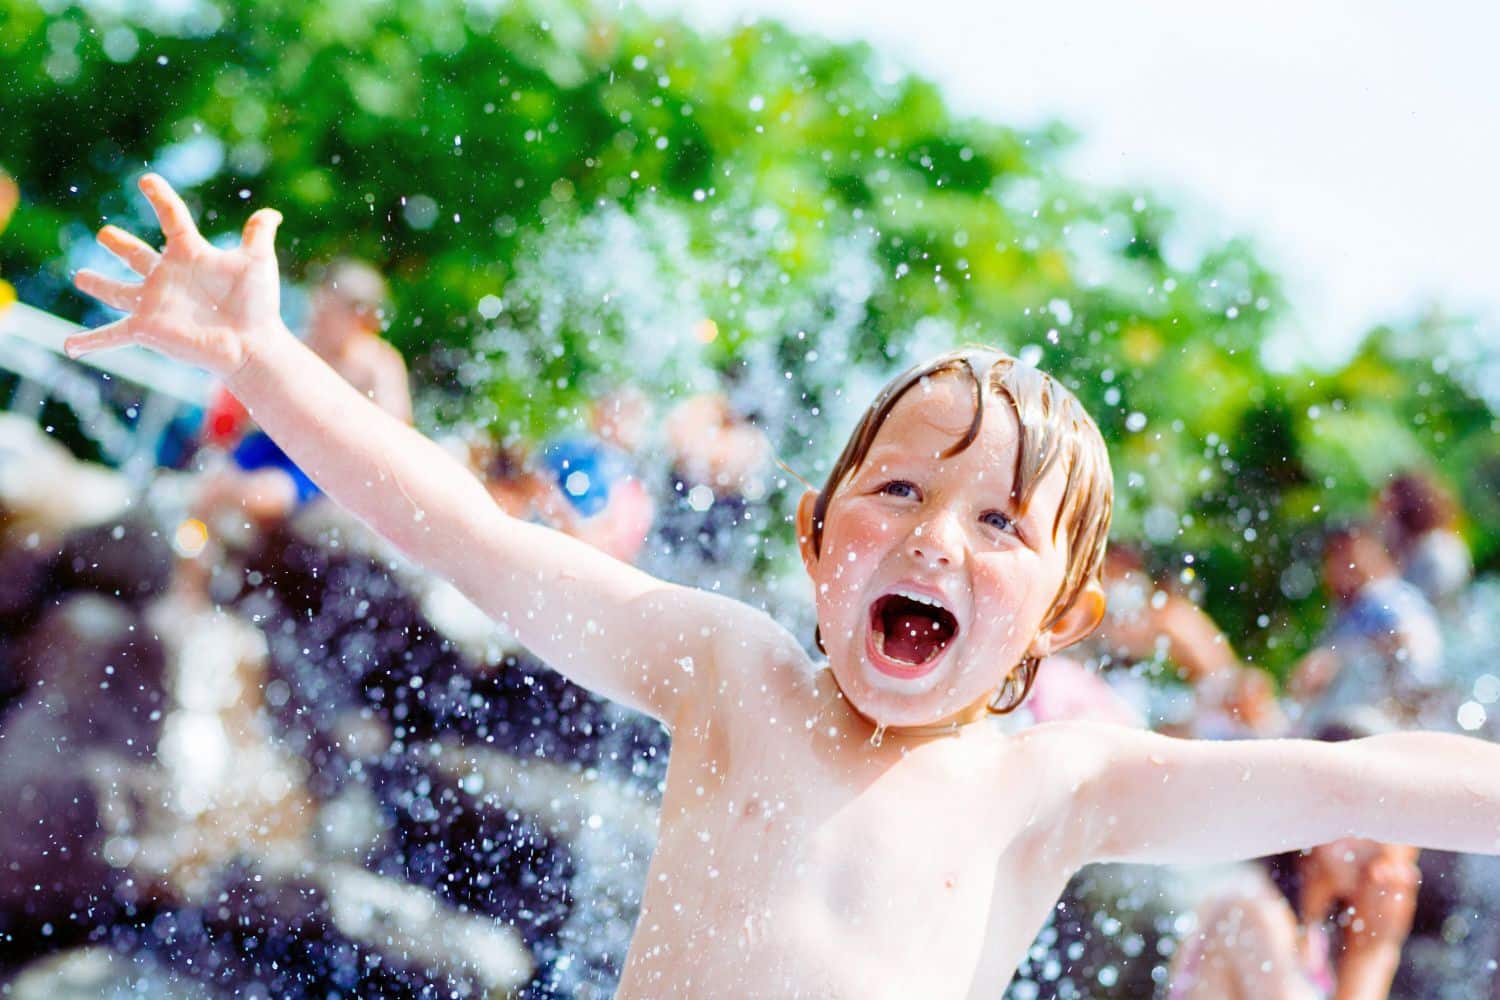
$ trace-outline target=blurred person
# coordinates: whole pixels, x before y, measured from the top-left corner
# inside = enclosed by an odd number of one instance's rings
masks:
[[[1299,726],[1305,732],[1331,716],[1357,705],[1376,706],[1402,722],[1416,722],[1439,689],[1443,675],[1443,642],[1434,609],[1419,590],[1400,576],[1396,564],[1374,531],[1367,524],[1334,528],[1325,537],[1323,565],[1324,586],[1336,605],[1333,620],[1318,645],[1294,667],[1290,689],[1302,709]]]
[[[1195,932],[1181,944],[1172,964],[1168,1000],[1383,1000],[1389,995],[1415,915],[1421,878],[1416,848],[1350,837],[1302,851],[1273,856],[1248,869],[1197,907]],[[1388,731],[1389,727],[1360,720],[1331,725],[1317,735],[1320,740],[1335,742]]]
[[[763,432],[735,409],[723,392],[697,394],[676,405],[666,417],[664,428],[669,459],[672,501],[661,513],[659,535],[675,565],[685,556],[709,566],[719,566],[731,558],[735,533],[750,517],[751,504],[765,495],[763,475],[771,461],[771,445]]]
[[[634,457],[644,438],[650,408],[644,396],[629,388],[603,395],[589,406],[589,427],[586,431],[564,433],[544,444],[536,461],[538,468],[552,476],[557,492],[572,509],[554,511],[549,522],[623,561],[634,562],[648,539],[655,516],[655,506],[634,468]]]
[[[263,432],[226,385],[220,385],[205,415],[200,430],[199,449],[222,459],[198,457],[202,469],[185,521],[178,527],[188,541],[175,583],[183,594],[206,598],[214,575],[220,567],[225,546],[244,548],[257,532],[322,495],[310,477]],[[366,263],[340,257],[320,271],[311,298],[311,310],[303,338],[312,351],[359,392],[402,423],[411,423],[412,403],[406,367],[400,353],[379,335],[390,302],[384,277]]]
[[[470,446],[470,466],[478,473],[488,492],[497,505],[511,517],[536,523],[553,524],[559,518],[565,516],[566,502],[550,482],[532,467],[528,453],[519,446],[480,442]]]
[[[1420,880],[1416,848],[1347,838],[1269,863],[1283,867],[1300,892],[1282,890],[1273,875],[1264,871],[1247,873],[1239,883],[1199,908],[1197,936],[1181,947],[1171,975],[1170,1000],[1386,1000],[1400,963],[1401,951],[1411,929]],[[1329,925],[1336,916],[1340,945],[1335,947]]]
[[[649,398],[636,387],[625,385],[605,393],[591,403],[589,409],[589,424],[601,440],[630,456],[640,455],[647,444],[649,426],[654,414],[654,408]]]
[[[399,352],[381,337],[381,324],[390,304],[385,279],[369,264],[341,257],[323,270],[311,295],[312,310],[303,335],[306,345],[350,384],[386,412],[408,425],[412,419],[412,403],[406,365]],[[320,495],[313,481],[263,432],[255,427],[248,412],[227,389],[221,387],[204,421],[203,442],[229,452],[233,465],[245,475],[206,485],[202,506],[211,511],[226,501],[237,501],[254,519],[275,517]]]
[[[1143,554],[1129,543],[1113,542],[1107,551],[1102,574],[1107,607],[1099,628],[1084,646],[1100,664],[1132,665],[1165,656],[1193,688],[1197,709],[1189,727],[1197,735],[1270,735],[1283,731],[1285,724],[1271,679],[1264,672],[1243,663],[1222,630],[1191,598],[1169,584],[1159,584],[1147,570]]]
[[[1065,654],[1048,657],[1039,668],[1026,709],[1030,718],[1037,723],[1064,721],[1083,721],[1143,728],[1147,723],[1145,711],[1084,662]]]
[[[5,230],[20,200],[20,192],[17,183],[4,170],[0,168],[0,233]]]
[[[654,506],[638,479],[631,474],[620,456],[598,439],[582,435],[568,435],[551,442],[536,458],[520,446],[483,443],[470,446],[469,463],[499,507],[512,517],[552,527],[587,542],[627,563],[638,555],[648,535]]]
[[[1468,546],[1457,531],[1458,507],[1450,492],[1432,475],[1413,471],[1394,476],[1381,493],[1377,505],[1386,543],[1400,568],[1402,577],[1419,589],[1435,607],[1441,608],[1451,604],[1465,589],[1473,576],[1472,558]]]
[[[666,420],[665,427],[673,471],[681,490],[704,484],[720,496],[756,493],[756,477],[770,461],[771,447],[763,432],[736,410],[722,393],[702,393],[685,400],[673,408]]]
[[[483,434],[473,434],[466,440],[456,438],[447,440],[448,450],[474,473],[498,508],[511,518],[559,530],[625,562],[636,558],[649,532],[652,503],[639,482],[632,477],[613,483],[608,501],[588,516],[579,509],[579,498],[568,495],[564,487],[569,471],[563,470],[561,483],[556,469],[539,468],[524,446],[497,442]],[[497,661],[502,654],[519,655],[512,638],[479,607],[446,580],[430,574],[420,576],[423,610],[446,633],[480,660]]]
[[[368,263],[342,257],[332,262],[320,275],[312,297],[312,313],[305,330],[305,343],[351,385],[400,422],[412,424],[412,402],[406,365],[400,352],[381,336],[383,321],[390,308],[389,291],[384,277]]]
[[[4,232],[20,200],[20,192],[16,183],[4,170],[0,168],[0,235]],[[0,277],[0,311],[16,300],[14,289]]]

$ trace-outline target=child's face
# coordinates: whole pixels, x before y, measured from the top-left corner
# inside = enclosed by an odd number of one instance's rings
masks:
[[[938,458],[966,433],[974,413],[973,385],[957,375],[941,375],[913,388],[898,402],[879,431],[864,462],[843,483],[827,507],[820,555],[814,556],[806,539],[811,519],[811,493],[804,501],[799,524],[823,641],[838,684],[862,714],[888,726],[916,726],[943,720],[991,695],[1023,655],[1046,655],[1087,633],[1103,609],[1096,584],[1084,595],[1090,606],[1083,618],[1071,613],[1047,632],[1039,630],[1066,576],[1065,536],[1053,532],[1067,474],[1056,465],[1036,487],[1028,512],[1020,515],[1011,497],[1019,429],[1014,411],[1005,399],[989,394],[978,440],[953,458]]]

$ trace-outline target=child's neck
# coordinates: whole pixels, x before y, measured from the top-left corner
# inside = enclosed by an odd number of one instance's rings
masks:
[[[884,739],[891,738],[907,741],[961,736],[971,726],[987,717],[987,698],[982,698],[974,703],[931,723],[907,726],[886,725],[860,711],[844,692],[832,670],[828,669],[826,673],[834,688],[834,696],[847,712],[850,727],[879,745]]]

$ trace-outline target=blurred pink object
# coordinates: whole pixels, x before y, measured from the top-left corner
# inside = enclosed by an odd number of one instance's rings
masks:
[[[606,507],[594,517],[579,519],[571,533],[621,561],[632,563],[639,555],[649,535],[655,514],[655,504],[639,480],[632,477],[616,482]]]
[[[1036,722],[1065,721],[1087,721],[1143,728],[1146,723],[1140,712],[1098,675],[1076,660],[1066,656],[1052,656],[1043,661],[1026,704]]]

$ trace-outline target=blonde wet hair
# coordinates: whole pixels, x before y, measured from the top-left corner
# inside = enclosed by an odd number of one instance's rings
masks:
[[[966,450],[979,436],[987,393],[997,394],[1011,406],[1020,429],[1013,480],[1013,499],[1020,514],[1026,511],[1041,480],[1060,462],[1067,475],[1062,501],[1052,528],[1055,542],[1060,530],[1066,538],[1067,563],[1063,580],[1042,624],[1047,628],[1072,606],[1090,582],[1099,581],[1113,508],[1113,480],[1107,449],[1099,429],[1074,394],[1051,376],[999,350],[976,345],[946,353],[909,368],[886,384],[861,417],[816,499],[813,510],[810,541],[814,554],[820,554],[824,520],[838,488],[861,467],[877,435],[897,403],[913,388],[930,379],[950,373],[970,379],[975,391],[975,413],[969,429],[939,458],[950,458]],[[1024,701],[1034,683],[1038,661],[1028,656],[1012,671],[987,708],[997,715],[1012,711]]]

